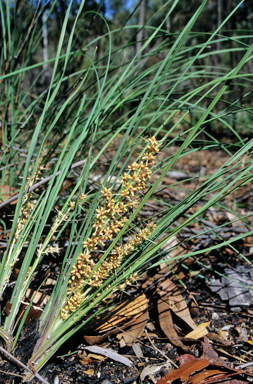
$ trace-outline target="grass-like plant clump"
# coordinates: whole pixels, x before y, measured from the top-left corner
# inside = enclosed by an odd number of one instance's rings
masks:
[[[185,228],[200,220],[209,208],[228,206],[227,200],[241,187],[250,187],[253,179],[251,154],[253,141],[242,136],[235,126],[238,111],[244,114],[245,131],[250,132],[251,118],[250,105],[246,108],[231,90],[231,84],[247,89],[252,77],[245,69],[252,56],[253,46],[244,41],[245,36],[225,37],[219,32],[239,9],[242,2],[236,6],[216,30],[203,36],[195,46],[189,44],[196,36],[195,25],[207,6],[204,0],[181,30],[170,34],[164,27],[181,1],[167,1],[156,14],[163,15],[159,25],[145,24],[139,52],[135,51],[133,41],[141,26],[130,23],[131,15],[120,28],[111,29],[103,16],[96,12],[84,12],[86,2],[82,1],[75,10],[71,1],[63,18],[55,52],[45,61],[40,55],[39,45],[45,34],[45,28],[54,18],[57,2],[36,10],[30,21],[30,29],[18,24],[17,2],[11,9],[8,1],[0,6],[2,24],[1,39],[1,67],[0,86],[2,143],[1,158],[1,209],[4,213],[0,222],[6,242],[0,265],[0,296],[4,307],[8,301],[8,311],[2,312],[0,334],[8,352],[13,353],[33,301],[20,317],[20,305],[29,289],[39,290],[44,281],[44,276],[35,287],[34,281],[51,256],[59,263],[59,272],[39,320],[39,335],[29,361],[35,372],[25,374],[25,382],[31,380],[56,351],[103,308],[100,303],[106,300],[113,306],[118,292],[124,292],[129,284],[138,284],[138,278],[148,270],[166,261],[170,250],[165,255],[161,247]],[[229,158],[212,173],[204,175],[200,183],[197,175],[188,179],[196,183],[195,189],[187,192],[174,206],[162,198],[159,202],[164,208],[145,219],[140,214],[146,203],[158,198],[155,194],[167,188],[164,178],[183,159],[190,155],[197,156],[200,151],[224,151]],[[216,47],[219,40],[221,49],[214,52],[219,58],[228,52],[227,44],[234,41],[239,47],[241,58],[234,67],[209,68],[210,46]],[[248,212],[241,214],[236,205],[230,205],[229,210],[247,225],[247,232],[208,247],[205,251],[219,249],[225,245],[234,249],[233,243],[253,233]],[[103,35],[82,38],[84,21],[91,29],[94,19],[103,25]],[[229,142],[216,138],[213,133],[218,128],[234,139]],[[177,257],[194,257],[203,251],[197,250]],[[11,187],[16,198],[4,194],[6,186]],[[168,186],[177,192],[182,187],[178,182]],[[238,251],[238,255],[246,262],[251,262]],[[70,186],[65,194],[64,186],[68,181]],[[198,208],[192,213],[188,210],[194,206]],[[15,208],[8,204],[15,200]],[[11,223],[6,219],[12,213]],[[178,148],[172,154],[170,148]]]

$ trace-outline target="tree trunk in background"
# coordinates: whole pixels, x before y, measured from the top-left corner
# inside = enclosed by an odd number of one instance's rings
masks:
[[[233,39],[231,39],[231,46],[230,52],[231,68],[235,68],[240,59],[241,52],[239,56],[234,49],[233,50],[234,44]],[[229,29],[228,36],[233,37],[233,31],[236,31],[236,18],[234,14],[228,21],[227,26],[228,31]],[[236,82],[232,81],[229,86],[229,87],[228,91],[234,94],[234,95],[238,94],[239,96],[239,90],[238,86]],[[236,1],[228,1],[227,3],[226,1],[227,12],[231,13],[232,11],[236,5]],[[237,128],[236,118],[234,118],[232,124],[233,129],[236,130]]]
[[[44,11],[42,16],[43,28],[42,32],[43,38],[43,46],[42,50],[43,60],[43,73],[40,80],[42,84],[46,82],[49,76],[48,67],[47,60],[48,62],[48,33],[46,20],[47,16],[47,11]]]
[[[222,19],[221,1],[222,0],[217,0],[217,28],[221,25]],[[214,68],[218,66],[218,54],[215,54],[214,57]],[[216,51],[219,52],[220,50],[220,41],[217,41],[216,46]],[[219,32],[220,34],[220,31]]]
[[[139,7],[138,25],[141,26],[145,25],[144,24],[145,8],[145,4],[146,0],[142,0],[142,1]],[[142,27],[138,33],[136,37],[137,41],[136,46],[136,53],[138,53],[142,46],[142,42],[139,40],[142,40],[144,36],[144,30]]]

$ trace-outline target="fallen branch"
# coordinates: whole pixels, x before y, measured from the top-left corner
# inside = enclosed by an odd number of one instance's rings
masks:
[[[33,370],[29,368],[24,364],[16,358],[10,353],[6,350],[4,348],[0,347],[0,352],[1,352],[6,355],[9,359],[13,360],[15,363],[19,365],[23,368],[31,373],[44,384],[49,384],[47,380],[43,379],[38,373],[34,372],[33,371]]]
[[[22,193],[24,194],[30,192],[34,190],[40,186],[50,181],[53,176],[54,175],[50,175],[32,186],[27,190]],[[0,209],[6,205],[7,205],[18,199],[20,193],[18,193],[0,204]],[[84,164],[86,161],[86,159],[73,164],[71,167],[71,169],[73,169],[79,166]],[[56,177],[60,175],[61,171],[58,171],[55,175]]]

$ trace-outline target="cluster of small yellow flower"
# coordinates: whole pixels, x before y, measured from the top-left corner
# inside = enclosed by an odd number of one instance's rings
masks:
[[[25,186],[25,192],[22,198],[22,203],[14,234],[14,238],[8,251],[5,263],[5,286],[7,285],[11,275],[13,269],[17,261],[19,261],[19,256],[21,252],[23,246],[21,243],[17,248],[16,244],[22,233],[24,229],[27,222],[31,216],[33,209],[34,211],[35,205],[31,201],[33,193],[29,191],[30,187],[40,178],[40,167],[38,166],[33,176],[28,179]]]
[[[76,201],[72,200],[69,204],[67,211],[64,213],[56,209],[57,213],[57,214],[54,219],[50,229],[50,232],[45,242],[37,252],[38,257],[39,257],[43,254],[49,255],[50,254],[54,256],[55,254],[59,254],[61,250],[57,244],[49,245],[48,244],[53,241],[54,241],[55,237],[55,234],[63,222],[68,220],[69,218],[69,213],[70,211],[75,209],[76,203]],[[82,193],[79,198],[79,203],[82,204],[83,202],[87,197],[87,196]]]
[[[31,215],[31,213],[34,209],[34,204],[31,203],[32,195],[33,193],[29,191],[30,187],[32,187],[36,181],[40,180],[40,175],[41,171],[39,167],[40,166],[38,166],[35,173],[32,177],[27,180],[25,187],[25,192],[23,196],[22,206],[21,207],[19,217],[17,223],[15,234],[14,236],[16,240],[18,239],[28,219]]]
[[[116,271],[120,266],[123,259],[137,248],[152,232],[155,228],[155,224],[151,220],[141,229],[129,237],[127,242],[116,245],[103,263],[98,268],[97,263],[102,256],[98,251],[108,245],[127,222],[132,209],[139,205],[139,200],[135,195],[146,187],[146,182],[151,176],[150,168],[154,165],[155,156],[159,152],[157,140],[153,137],[149,139],[149,144],[145,153],[142,157],[140,163],[135,162],[127,168],[130,170],[122,176],[121,182],[122,186],[119,197],[113,195],[112,191],[108,188],[104,188],[101,193],[101,203],[96,211],[96,219],[93,226],[94,230],[91,236],[85,240],[83,244],[84,250],[78,257],[76,262],[71,272],[71,278],[69,282],[67,303],[64,306],[61,312],[62,319],[67,318],[69,314],[75,312],[82,301],[84,286],[88,286],[97,288],[101,286],[106,278]]]

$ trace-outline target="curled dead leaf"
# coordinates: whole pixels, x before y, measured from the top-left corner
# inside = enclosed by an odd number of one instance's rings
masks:
[[[163,331],[168,338],[173,344],[182,348],[185,350],[188,350],[188,348],[176,332],[173,320],[172,313],[174,313],[184,326],[186,333],[196,328],[195,324],[191,317],[189,310],[185,301],[174,283],[169,279],[167,279],[162,282],[158,283],[158,293],[160,294],[160,298],[158,301],[158,313],[160,326]]]
[[[135,298],[127,301],[126,301],[115,306],[111,308],[104,312],[101,316],[96,318],[94,322],[89,322],[89,333],[93,332],[100,333],[100,335],[93,335],[95,336],[85,335],[83,336],[86,342],[91,345],[95,344],[100,343],[109,337],[109,336],[117,334],[123,330],[132,326],[133,334],[129,333],[129,336],[127,340],[127,345],[131,345],[143,330],[148,320],[148,301],[146,296],[147,295],[143,294]]]
[[[135,318],[134,324],[133,324],[131,329],[125,332],[121,333],[120,333],[116,336],[118,339],[122,339],[123,338],[125,342],[125,345],[130,346],[132,346],[136,340],[142,333],[148,321],[149,317],[148,311],[146,311],[140,316],[136,319]]]

